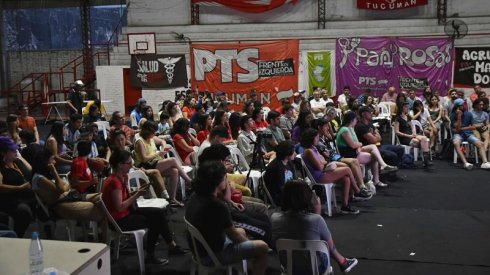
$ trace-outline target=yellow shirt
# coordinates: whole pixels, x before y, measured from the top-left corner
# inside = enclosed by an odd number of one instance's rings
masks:
[[[88,102],[86,106],[82,109],[82,114],[84,115],[88,115],[89,113],[89,109],[91,105],[95,103],[95,102],[96,101],[92,100]],[[100,108],[100,112],[103,116],[106,112],[105,108],[103,104],[104,103],[101,103]]]

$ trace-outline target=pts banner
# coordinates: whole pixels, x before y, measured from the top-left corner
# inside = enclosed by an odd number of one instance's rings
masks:
[[[254,89],[258,91],[259,97],[263,104],[272,108],[279,107],[281,99],[292,97],[298,86],[299,44],[298,40],[288,40],[257,43],[223,44],[191,44],[191,64],[192,90],[215,92],[222,91],[238,106],[231,106],[238,111],[245,100],[251,98],[247,95]]]
[[[131,55],[131,63],[130,72],[131,84],[134,87],[149,88],[162,88],[183,87],[188,85],[188,81],[187,74],[185,56],[183,55],[166,55],[147,54],[143,55]]]
[[[490,47],[472,47],[470,48],[456,48],[454,71],[454,86],[459,87],[472,87],[475,85],[479,85],[486,88],[490,87]]]
[[[408,38],[386,37],[374,37],[372,38],[338,38],[336,42],[336,60],[337,90],[341,91],[343,86],[350,86],[353,94],[357,95],[368,88],[374,91],[375,95],[379,96],[391,86],[398,88],[412,88],[420,91],[427,85],[431,86],[432,90],[439,90],[443,95],[451,84],[452,71],[453,51],[450,39],[444,38]]]

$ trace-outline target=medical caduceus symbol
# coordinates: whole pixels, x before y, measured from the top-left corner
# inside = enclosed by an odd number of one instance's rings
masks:
[[[173,80],[174,76],[174,69],[176,65],[176,63],[180,61],[181,57],[174,58],[170,57],[165,57],[167,58],[159,58],[158,61],[164,64],[164,68],[165,67],[168,80],[168,83],[171,84]]]

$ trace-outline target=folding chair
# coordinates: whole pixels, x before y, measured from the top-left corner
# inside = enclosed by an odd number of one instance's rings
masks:
[[[251,169],[248,163],[242,153],[237,146],[226,146],[229,148],[233,162],[239,168],[241,173],[243,174],[247,174],[250,169]],[[257,196],[258,188],[259,181],[261,177],[261,175],[260,171],[253,170],[250,172],[250,176],[249,179],[252,183],[252,189],[254,196]]]
[[[109,212],[102,198],[101,203],[107,218],[110,223],[115,231],[108,235],[110,235],[108,246],[112,240],[115,240],[115,245],[114,245],[116,261],[119,257],[120,236],[124,234],[125,235],[133,235],[135,239],[137,249],[140,268],[140,274],[145,274],[145,266],[144,255],[145,255],[143,247],[143,239],[147,229],[141,229],[130,231],[122,231],[118,225]]]
[[[173,153],[174,157],[178,162],[185,173],[191,175],[191,179],[192,178],[192,174],[194,170],[195,169],[191,166],[184,165],[183,161],[182,160],[177,152],[173,146],[170,150]],[[182,200],[184,200],[186,199],[186,195],[185,191],[186,189],[185,180],[182,178],[180,178],[180,184],[181,188]]]
[[[162,198],[158,198],[152,186],[150,185],[144,196],[140,196],[137,200],[138,207],[146,207],[165,208],[169,205],[168,201]],[[128,173],[128,181],[131,189],[137,190],[141,186],[141,181],[145,183],[150,184],[150,180],[144,172],[140,170],[133,170]]]
[[[283,257],[279,256],[281,267],[285,270],[287,275],[293,275],[293,263],[298,263],[299,259],[296,256],[293,261],[293,251],[308,251],[311,266],[311,270],[305,271],[304,274],[320,275],[318,268],[317,252],[324,253],[329,260],[329,263],[325,274],[333,274],[333,270],[330,261],[329,249],[328,245],[325,241],[319,240],[301,240],[281,239],[276,240],[276,248],[279,255],[282,251],[286,252],[286,262],[283,261]]]
[[[233,273],[232,269],[235,268],[238,272],[239,275],[247,275],[247,262],[245,259],[238,262],[234,264],[224,265],[219,261],[215,254],[209,246],[207,242],[202,235],[200,231],[196,228],[188,221],[184,218],[185,222],[191,238],[192,256],[193,264],[191,268],[190,274],[195,275],[197,270],[199,275],[204,274],[209,274],[216,271],[221,270],[226,271],[228,275],[232,275]],[[207,255],[200,255],[199,251],[197,248],[197,243],[200,243],[203,248],[206,251]],[[207,265],[203,263],[203,258],[207,256],[212,261],[211,265]]]
[[[310,182],[309,184],[312,189],[315,186],[321,186],[325,189],[326,199],[326,203],[327,212],[328,216],[332,217],[332,200],[335,207],[337,208],[337,206],[335,194],[335,184],[333,183],[317,183],[302,158],[298,156],[301,160],[302,167],[305,173]]]

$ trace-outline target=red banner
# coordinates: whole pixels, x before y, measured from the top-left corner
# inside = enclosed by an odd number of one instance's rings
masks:
[[[380,10],[385,11],[390,10],[394,10],[408,8],[419,6],[426,5],[428,4],[428,0],[357,0],[357,8],[359,9]]]
[[[270,0],[266,1],[262,0],[236,0],[232,1],[228,0],[192,0],[192,3],[197,4],[201,3],[218,4],[234,9],[244,12],[251,13],[262,13],[270,10],[275,9],[286,4],[296,4],[297,0]]]
[[[226,93],[229,100],[233,101],[232,109],[241,110],[243,103],[250,98],[249,94],[254,88],[258,93],[258,97],[264,105],[273,108],[280,107],[282,98],[291,98],[298,88],[299,40],[286,40],[257,43],[223,44],[191,44],[191,66],[192,90],[215,92],[221,91]]]

